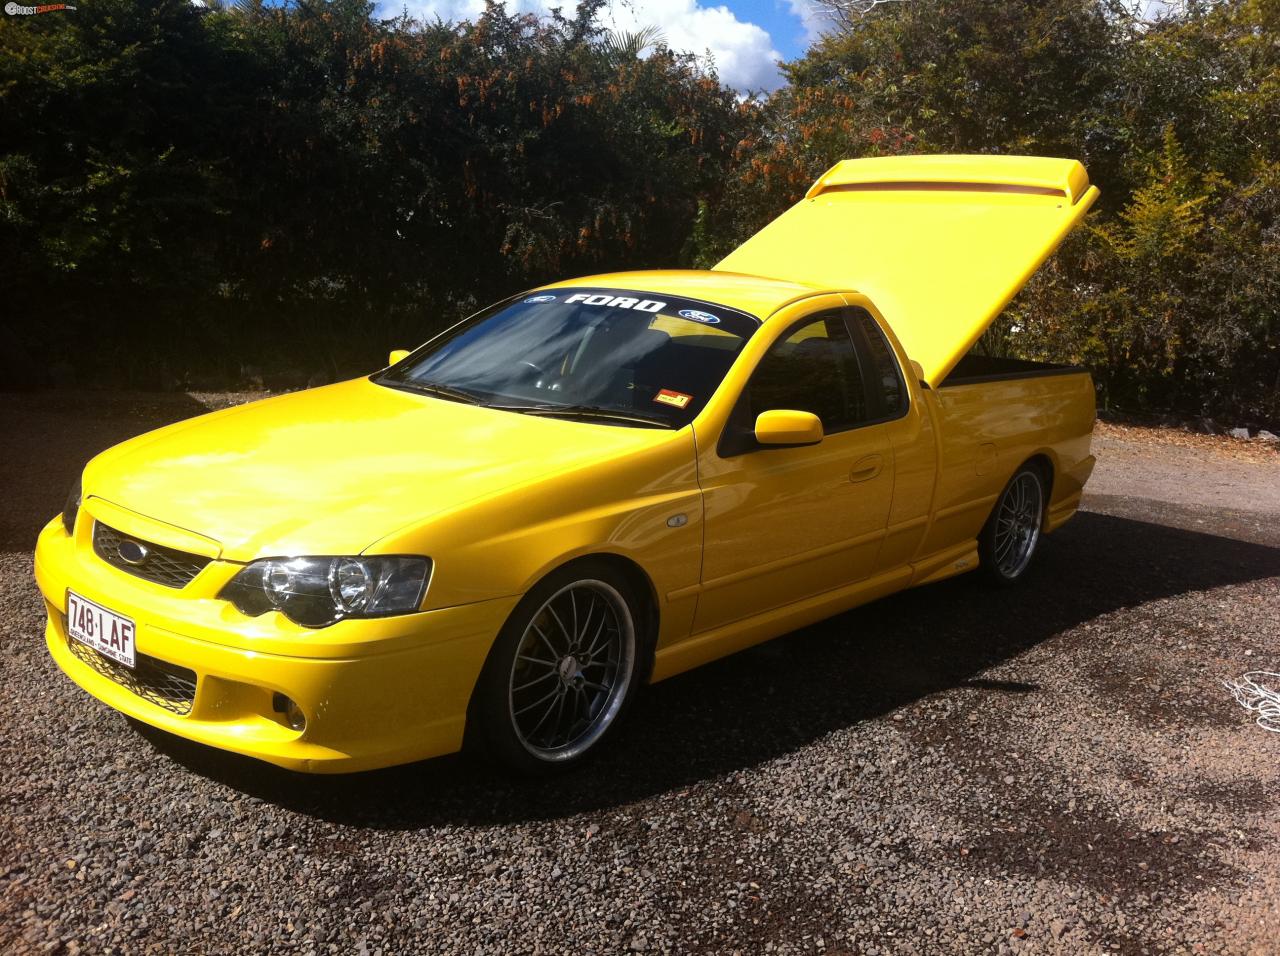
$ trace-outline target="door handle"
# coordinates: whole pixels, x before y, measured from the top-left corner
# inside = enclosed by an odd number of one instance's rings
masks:
[[[850,476],[850,481],[855,483],[869,480],[879,475],[883,468],[883,457],[877,454],[863,457],[853,464]]]

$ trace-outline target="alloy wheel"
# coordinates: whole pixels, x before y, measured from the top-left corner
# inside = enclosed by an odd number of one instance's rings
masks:
[[[997,514],[994,538],[994,556],[996,565],[1001,575],[1010,580],[1017,578],[1027,567],[1038,543],[1043,511],[1043,491],[1040,481],[1032,471],[1023,471],[1015,477],[1006,490]]]
[[[622,707],[635,665],[636,651],[635,625],[627,602],[615,588],[600,580],[584,580],[568,585],[551,596],[531,618],[517,648],[508,683],[508,708],[512,726],[522,746],[536,758],[550,762],[569,761],[585,752],[604,734]]]

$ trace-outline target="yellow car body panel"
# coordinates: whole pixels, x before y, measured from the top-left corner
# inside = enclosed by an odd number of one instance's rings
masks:
[[[1023,461],[1041,457],[1054,471],[1043,527],[1050,531],[1073,514],[1090,471],[1093,396],[1087,372],[948,383],[947,373],[997,308],[1093,200],[1083,169],[1062,161],[1016,164],[953,158],[947,162],[885,161],[840,164],[812,193],[857,198],[812,221],[818,232],[786,249],[767,228],[723,264],[742,271],[659,271],[610,274],[545,287],[633,290],[698,300],[742,310],[762,320],[702,410],[684,428],[648,429],[525,415],[400,391],[363,378],[223,410],[139,436],[95,457],[83,473],[83,501],[71,536],[56,519],[39,536],[35,570],[48,610],[47,644],[56,662],[79,686],[116,709],[174,734],[299,770],[332,772],[378,767],[450,752],[461,746],[471,695],[496,636],[520,601],[546,575],[577,557],[603,556],[643,577],[656,621],[650,679],[657,680],[894,591],[972,569],[977,561],[976,537],[1003,486]],[[717,449],[738,397],[772,345],[814,315],[850,308],[866,311],[883,331],[904,378],[907,407],[899,417],[825,436],[820,444],[726,457]],[[218,594],[249,561],[291,555],[423,555],[434,561],[429,585],[417,612],[306,629],[274,611],[250,618]],[[136,622],[136,652],[195,671],[196,686],[189,714],[165,710],[88,661],[66,634],[68,589]],[[854,224],[866,213],[888,249],[901,249],[933,223],[929,209],[961,249],[984,245],[1004,266],[938,261],[935,241],[900,266],[877,256],[873,292],[824,251],[844,242],[853,262],[867,248]],[[94,524],[210,560],[186,587],[166,587],[106,563],[94,551]],[[276,693],[292,698],[307,716],[305,730],[292,730],[273,703]],[[934,319],[947,289],[964,310]],[[950,188],[917,188],[930,167]],[[958,238],[961,223],[992,232]]]
[[[701,587],[695,624],[699,632],[726,626],[868,577],[874,568],[885,531],[893,486],[893,457],[886,425],[877,424],[828,436],[820,445],[773,449],[767,453],[722,458],[714,441],[699,441],[698,469],[704,498],[706,529]],[[843,296],[822,294],[785,307],[747,347],[756,361],[797,319],[845,306]],[[696,432],[717,436],[724,427],[733,401],[725,400],[708,409],[716,417],[695,425]],[[879,460],[879,472],[856,482],[849,479],[854,466]],[[721,391],[724,399],[735,399],[746,378],[737,387]],[[744,373],[756,363],[748,361],[738,366]]]
[[[1082,218],[1099,194],[1078,161],[1035,157],[967,156],[913,156],[842,161],[823,176],[800,202],[748,240],[714,268],[730,272],[783,277],[825,288],[858,290],[875,302],[931,386],[938,386],[994,318]]]
[[[401,524],[458,508],[475,499],[660,441],[653,431],[616,428],[587,430],[574,422],[519,416],[398,391],[359,379],[255,402],[175,424],[122,443],[92,460],[83,477],[86,493],[189,532],[218,528],[218,557],[237,562],[271,555],[344,553],[375,529],[393,531]],[[192,482],[200,474],[217,474],[217,482]],[[150,539],[169,544],[171,537]],[[206,551],[177,544],[183,550]]]
[[[287,634],[291,626],[276,615],[247,619],[216,598],[212,580],[205,578],[201,597],[164,588],[113,569],[67,535],[58,519],[41,531],[34,570],[47,605],[46,643],[57,665],[82,688],[124,714],[183,737],[301,771],[330,772],[370,769],[452,752],[461,746],[469,694],[495,633],[515,605],[515,599],[498,599],[436,611],[364,621],[344,621],[327,628],[324,641],[308,640],[319,632]],[[137,653],[189,667],[199,675],[191,713],[178,715],[137,694],[72,652],[66,631],[67,588],[134,619]],[[304,733],[291,730],[273,707],[273,693],[284,693],[299,704],[309,719]],[[77,527],[77,538],[86,538],[92,518],[87,513]]]

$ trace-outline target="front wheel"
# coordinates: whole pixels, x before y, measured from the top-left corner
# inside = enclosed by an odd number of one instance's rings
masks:
[[[621,717],[633,695],[639,671],[640,640],[636,599],[628,582],[604,564],[587,563],[557,571],[531,590],[516,608],[495,643],[477,687],[473,715],[489,753],[511,769],[526,773],[546,773],[575,766],[597,751]]]
[[[1039,542],[1045,504],[1044,482],[1040,469],[1027,463],[1010,479],[979,537],[979,563],[989,579],[1001,585],[1012,585],[1022,577],[1031,563]]]

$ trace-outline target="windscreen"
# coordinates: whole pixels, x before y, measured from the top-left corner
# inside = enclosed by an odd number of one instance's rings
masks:
[[[516,412],[573,417],[628,426],[680,427],[688,423],[708,401],[759,322],[746,313],[710,303],[654,293],[594,288],[558,288],[499,304],[446,331],[373,380],[383,384]]]

